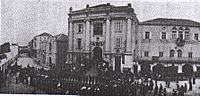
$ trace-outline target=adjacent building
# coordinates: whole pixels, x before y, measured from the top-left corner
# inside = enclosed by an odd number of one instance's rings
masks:
[[[144,61],[151,63],[149,64],[161,63],[167,65],[165,66],[169,66],[174,63],[176,67],[177,65],[179,69],[182,69],[182,66],[186,64],[193,64],[194,70],[198,71],[197,70],[197,67],[200,62],[200,51],[198,51],[200,48],[200,41],[199,37],[200,33],[200,23],[191,20],[183,19],[174,19],[162,18],[159,18],[155,19],[149,20],[142,22],[139,23],[139,27],[137,35],[138,46],[137,53],[137,58],[136,60],[140,62],[138,63],[146,62]],[[182,71],[183,70],[178,71],[181,73]]]
[[[52,67],[63,68],[63,64],[64,66],[67,60],[67,56],[68,44],[68,36],[67,36],[64,34],[59,34],[52,37],[49,37],[46,49],[47,50],[46,53],[47,51],[46,56],[46,64],[50,65]]]
[[[86,8],[79,10],[72,10],[72,6],[70,9],[68,22],[68,26],[69,32],[68,30],[69,38],[69,55],[68,53],[69,62],[73,62],[80,63],[85,58],[101,59],[107,60],[112,68],[116,71],[120,71],[124,68],[130,68],[134,65],[133,59],[135,50],[136,32],[137,34],[136,29],[138,25],[138,20],[130,3],[126,6],[116,6],[112,5],[109,3],[106,4],[102,4],[94,6],[91,6],[87,5]]]
[[[43,33],[41,34],[36,36],[36,40],[37,38],[36,43],[37,57],[37,58],[39,61],[39,63],[44,64],[46,66],[47,65],[46,60],[46,55],[47,51],[46,48],[47,50],[46,46],[47,48],[48,39],[53,36],[48,33]]]
[[[62,64],[63,66],[67,60],[68,41],[68,36],[64,34],[60,34],[53,36],[51,34],[44,32],[46,33],[43,33],[34,37],[29,43],[29,44],[31,51],[31,56],[37,60],[38,62],[44,66],[49,67],[57,67],[62,68]]]

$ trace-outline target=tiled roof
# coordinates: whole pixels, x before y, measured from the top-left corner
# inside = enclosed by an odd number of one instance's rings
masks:
[[[43,33],[37,36],[53,36],[51,34],[44,32],[46,33]]]
[[[57,41],[67,41],[68,40],[68,36],[64,34],[60,34],[53,36],[55,37]]]
[[[185,26],[196,27],[200,27],[200,23],[198,22],[186,19],[176,19],[162,18],[159,18],[155,19],[149,20],[142,22],[138,23],[141,25],[160,25],[175,26]]]

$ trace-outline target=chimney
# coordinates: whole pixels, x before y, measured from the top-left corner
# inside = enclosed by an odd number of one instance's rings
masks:
[[[132,7],[130,2],[129,4],[128,2],[128,7]]]
[[[73,8],[71,7],[70,6],[69,11],[72,12]]]
[[[88,5],[87,3],[86,8],[89,8],[89,4]]]

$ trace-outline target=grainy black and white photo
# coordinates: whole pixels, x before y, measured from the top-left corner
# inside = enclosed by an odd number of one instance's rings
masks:
[[[0,94],[36,94],[76,96],[200,96],[200,1],[196,0],[76,0],[1,0],[1,11],[0,44]]]

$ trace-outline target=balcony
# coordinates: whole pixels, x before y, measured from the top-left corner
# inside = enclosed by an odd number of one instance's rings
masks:
[[[200,63],[200,57],[195,57],[191,58],[185,57],[157,57],[158,59],[157,60],[153,60],[153,57],[151,57],[139,56],[137,59],[137,61],[144,61],[155,62],[159,62],[174,63]]]
[[[151,39],[142,39],[142,43],[150,43],[151,41]]]

